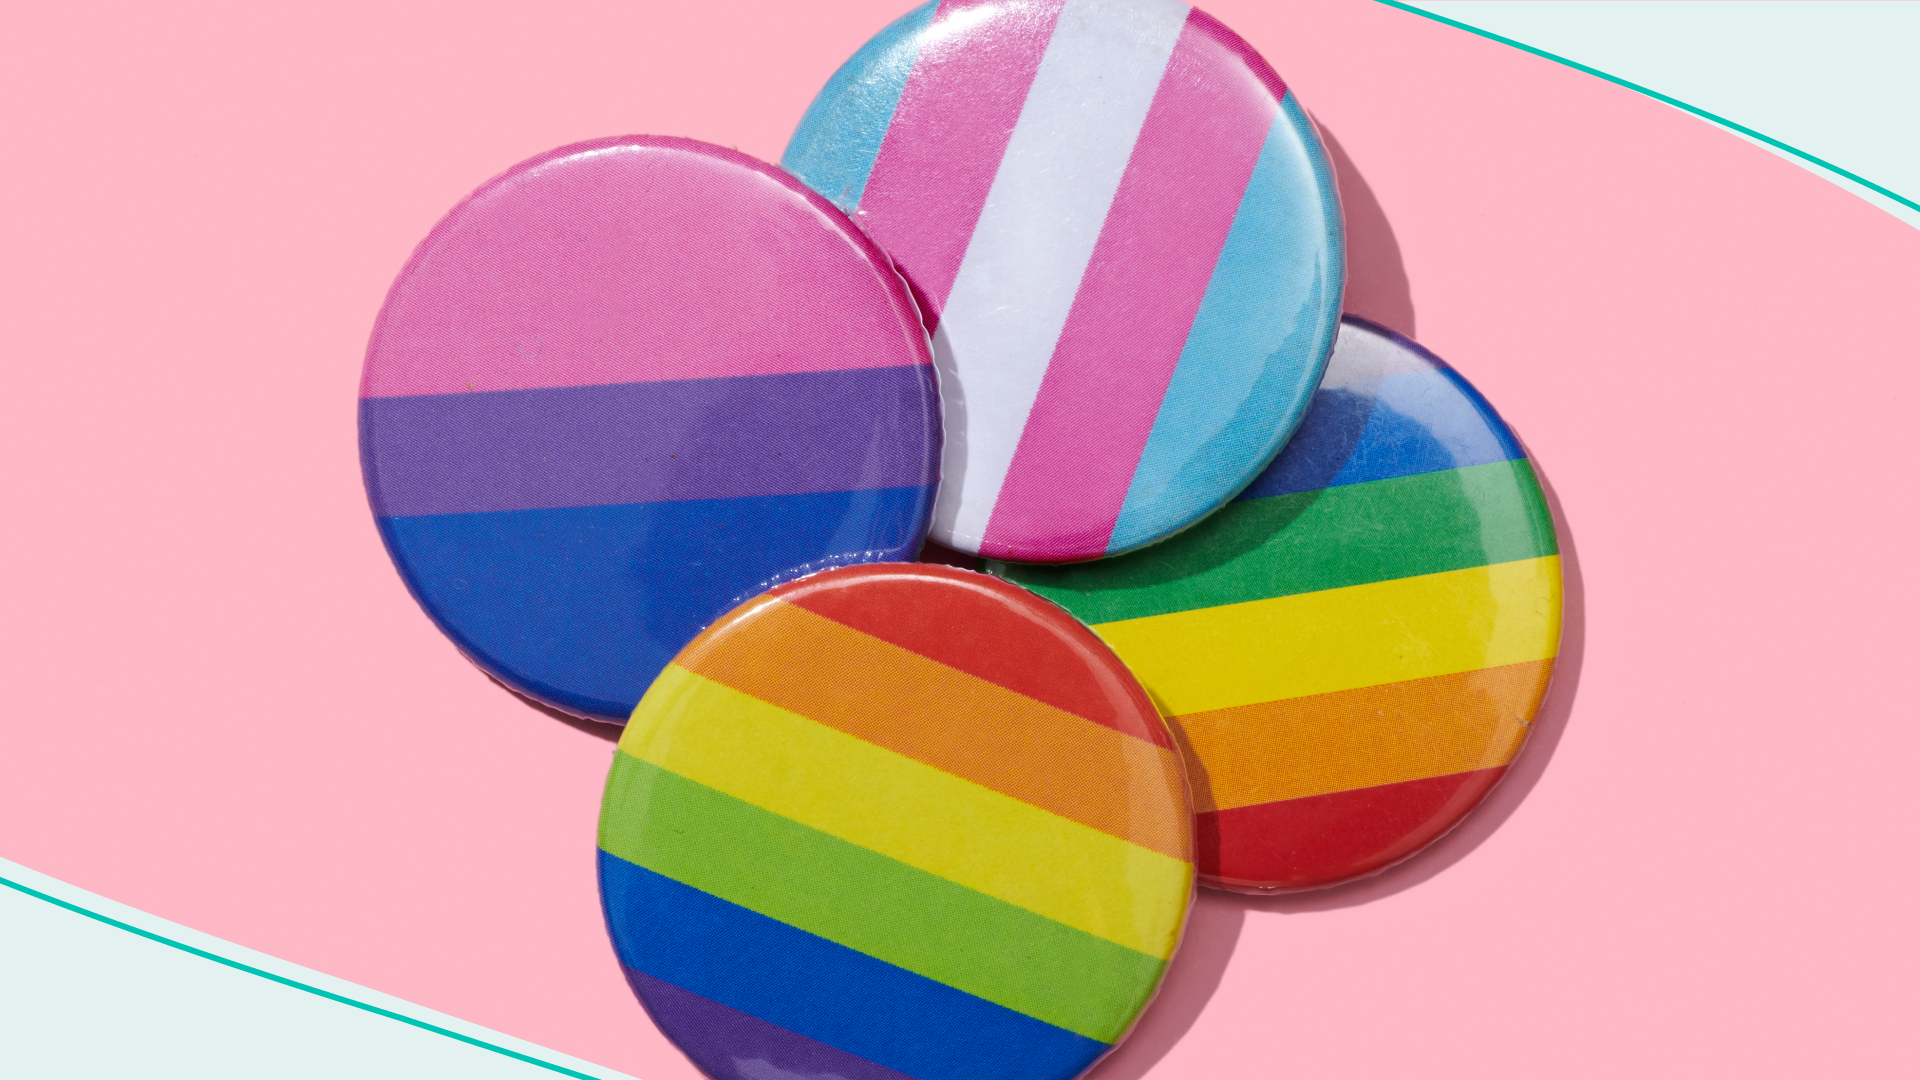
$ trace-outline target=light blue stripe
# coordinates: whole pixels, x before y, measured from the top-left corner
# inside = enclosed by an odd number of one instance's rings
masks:
[[[804,115],[783,156],[782,166],[849,214],[857,206],[914,63],[922,34],[934,17],[939,0],[929,0],[882,30],[849,59],[831,78]]]
[[[1139,462],[1107,549],[1111,555],[1154,541],[1192,523],[1231,498],[1260,474],[1299,424],[1320,381],[1337,331],[1344,277],[1342,224],[1331,169],[1308,119],[1289,92],[1264,145]]]

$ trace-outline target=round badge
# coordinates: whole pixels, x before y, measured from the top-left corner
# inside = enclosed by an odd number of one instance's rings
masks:
[[[1552,518],[1525,453],[1489,404],[1456,372],[1406,338],[1349,317],[1307,420],[1281,455],[1235,502],[1182,537],[1141,555],[1074,567],[990,566],[1090,622],[1146,685],[1180,737],[1194,789],[1201,881],[1245,891],[1329,886],[1382,869],[1436,840],[1481,802],[1522,746],[1546,690],[1560,641],[1561,575]]]
[[[911,297],[879,251],[838,211],[778,169],[725,149],[678,138],[626,137],[568,146],[519,165],[479,189],[437,225],[396,280],[372,333],[361,392],[361,453],[369,499],[393,563],[428,614],[471,660],[516,691],[578,716],[622,723],[656,672],[710,621],[772,584],[830,566],[913,558],[924,539],[938,476],[939,410],[934,367]]]
[[[1332,175],[1311,121],[1267,63],[1221,23],[1177,0],[947,0],[923,5],[878,34],[834,76],[805,115],[782,160],[785,167],[852,214],[886,250],[914,289],[933,334],[948,432],[932,538],[959,551],[1038,563],[1092,559],[1162,540],[1219,507],[1265,468],[1307,408],[1335,336],[1345,275],[1341,219]]]
[[[630,983],[659,1026],[707,1075],[724,1080],[835,1076],[847,1080],[1066,1080],[1084,1071],[1124,1035],[1154,993],[1182,930],[1193,886],[1191,808],[1177,750],[1147,695],[1099,638],[1054,605],[988,576],[935,565],[840,568],[780,587],[728,614],[681,652],[642,698],[618,746],[598,831],[601,893],[610,933]]]

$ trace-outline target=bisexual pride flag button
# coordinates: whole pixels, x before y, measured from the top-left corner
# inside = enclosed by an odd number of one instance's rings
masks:
[[[1198,819],[1199,864],[1203,882],[1248,891],[1329,886],[1382,869],[1439,838],[1482,801],[1522,747],[1548,686],[1561,638],[1561,575],[1552,517],[1525,453],[1490,405],[1461,376],[1410,340],[1349,318],[1307,420],[1273,465],[1223,511],[1152,552],[1074,567],[989,566],[1053,600],[1088,622],[1125,659],[1170,718],[1188,762]]]
[[[660,668],[710,621],[774,583],[831,566],[914,557],[924,539],[936,484],[940,438],[937,390],[925,334],[909,294],[884,257],[838,210],[783,172],[735,152],[683,139],[624,137],[566,147],[521,164],[476,191],[433,229],[394,284],[372,334],[362,383],[360,426],[364,478],[380,532],[399,572],[428,615],[479,666],[518,692],[581,717],[622,723]]]
[[[628,980],[661,1030],[716,1080],[818,1077],[864,1080],[1066,1080],[1083,1072],[1120,1040],[1152,997],[1179,939],[1193,891],[1192,826],[1182,764],[1164,723],[1139,685],[1100,639],[1052,603],[984,575],[936,565],[840,568],[777,588],[731,612],[682,651],[645,694],[622,736],[606,788],[599,830],[600,892],[613,943]]]
[[[909,279],[933,333],[945,412],[946,443],[932,538],[955,551],[1036,562],[1087,561],[1169,537],[1219,507],[1261,472],[1298,424],[1322,373],[1336,330],[1345,275],[1341,219],[1332,176],[1312,123],[1278,76],[1246,43],[1213,18],[1174,0],[944,0],[917,8],[881,32],[835,74],[801,121],[782,164],[856,218]]]

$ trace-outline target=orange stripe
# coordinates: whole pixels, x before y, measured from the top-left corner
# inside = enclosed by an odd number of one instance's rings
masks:
[[[1430,844],[1477,807],[1506,772],[1506,766],[1262,804],[1196,816],[1201,881],[1231,889],[1292,890],[1326,886],[1382,869]]]
[[[893,566],[865,571],[858,588],[845,588],[826,574],[775,588],[771,595],[874,637],[1063,710],[1173,750],[1170,735],[1143,689],[1121,665],[1087,663],[1089,649],[1103,658],[1111,653],[1071,614],[1050,602],[1037,602],[1033,593],[988,576],[943,566]]]
[[[1196,814],[1507,765],[1523,743],[1551,677],[1552,659],[1189,714],[1170,721],[1190,767]]]
[[[920,762],[1153,851],[1190,862],[1193,857],[1189,809],[1176,804],[1184,785],[1179,755],[886,642],[791,604],[772,601],[752,619],[739,620],[694,642],[676,661],[680,666],[760,700]]]

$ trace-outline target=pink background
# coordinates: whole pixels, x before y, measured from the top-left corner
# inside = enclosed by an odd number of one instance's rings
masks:
[[[1920,233],[1817,177],[1682,113],[1565,68],[1365,0],[1223,0],[1208,7],[1267,54],[1336,142],[1353,235],[1351,309],[1413,334],[1476,380],[1531,446],[1562,510],[1571,605],[1563,667],[1535,741],[1485,809],[1434,850],[1370,883],[1288,900],[1203,895],[1164,996],[1103,1076],[1885,1075],[1911,1065],[1915,718],[1910,691],[1914,482],[1903,458],[1913,436]],[[0,723],[0,855],[203,931],[653,1080],[694,1075],[630,1000],[598,923],[592,831],[611,743],[514,700],[456,655],[408,598],[380,549],[360,487],[353,421],[362,350],[384,291],[415,243],[463,194],[514,162],[571,141],[627,132],[691,135],[774,159],[819,83],[907,0],[704,4],[36,4],[11,13],[5,48],[6,475],[5,720]]]

